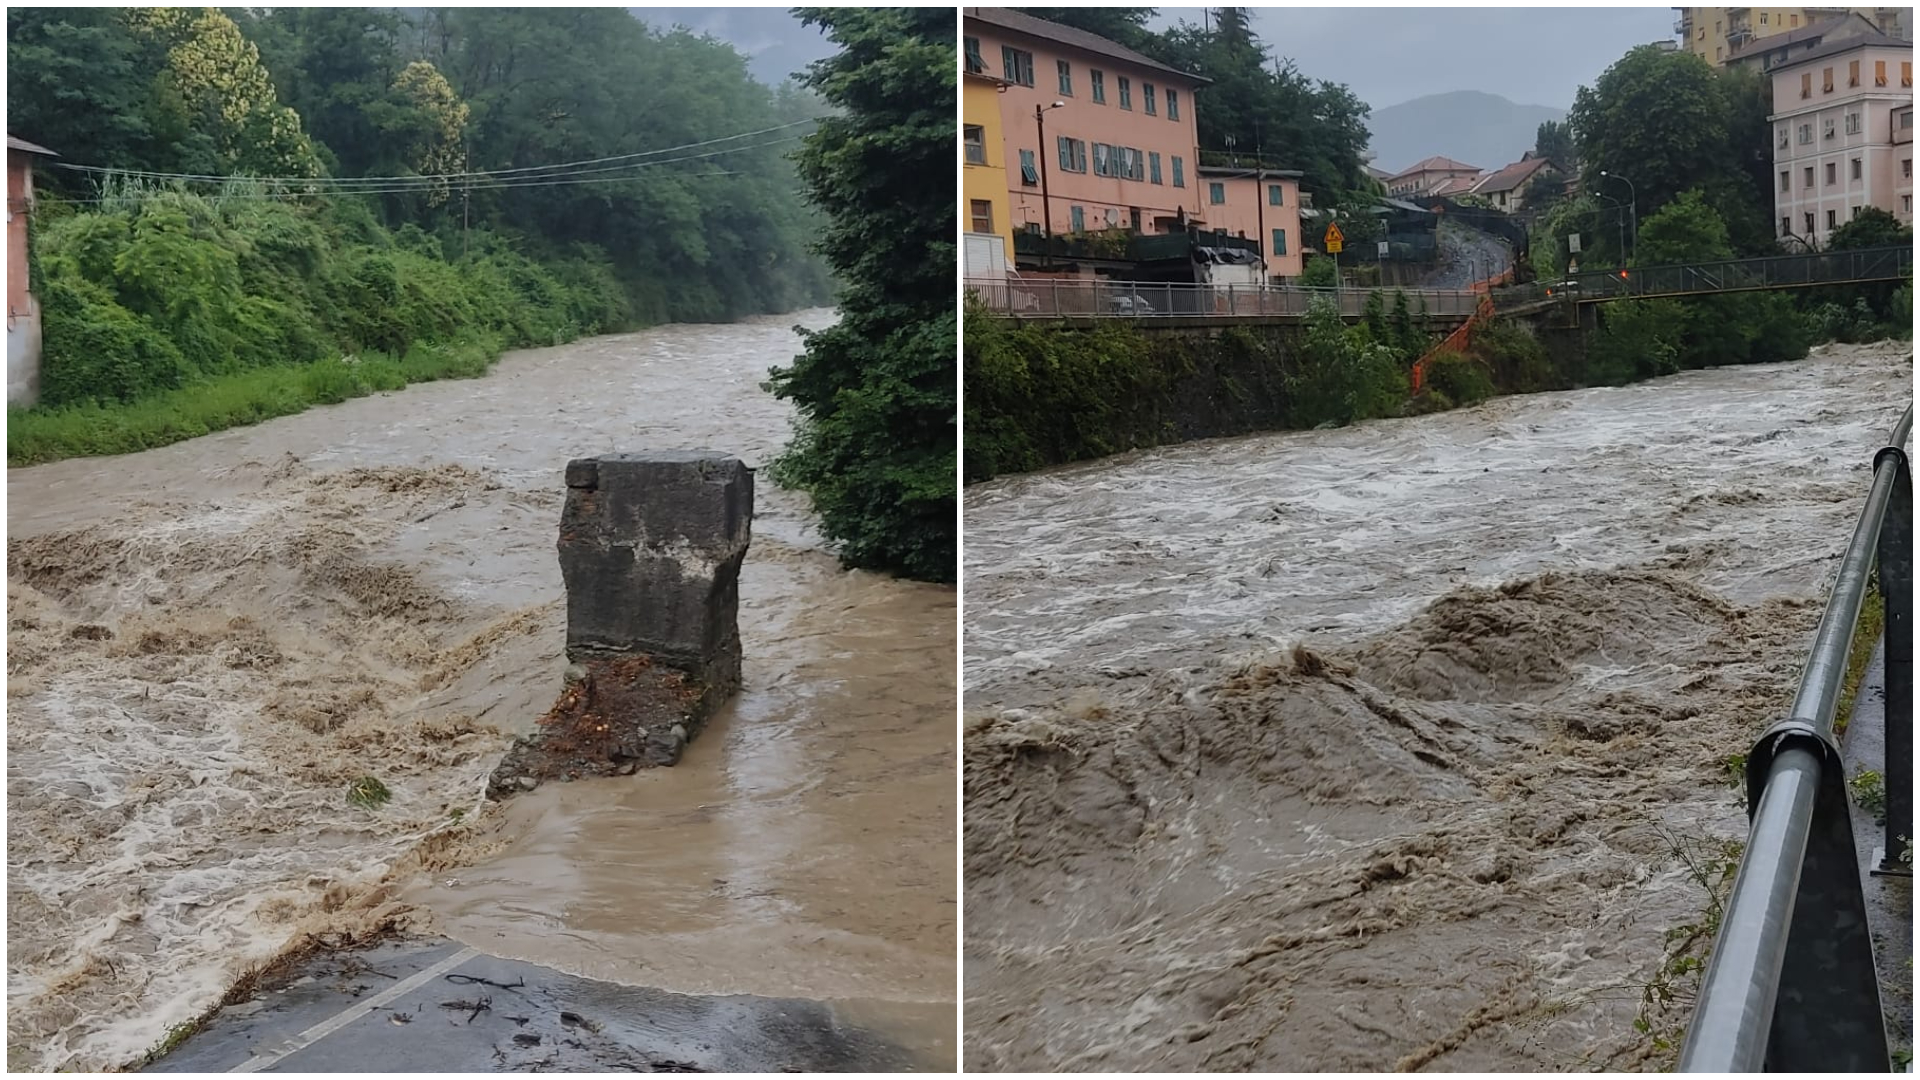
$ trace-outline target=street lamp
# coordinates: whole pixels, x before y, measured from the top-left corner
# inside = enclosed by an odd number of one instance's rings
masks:
[[[1630,192],[1630,200],[1628,207],[1632,222],[1631,234],[1633,238],[1633,244],[1637,253],[1637,190],[1630,180],[1617,174],[1611,174],[1605,170],[1601,170],[1599,174],[1602,178],[1616,179],[1628,185]]]
[[[1044,133],[1044,112],[1065,107],[1064,101],[1056,101],[1047,106],[1036,104],[1035,111],[1041,184],[1042,188],[1044,245],[1043,250],[1043,266],[1050,266],[1050,258],[1052,242],[1051,230],[1047,162]]]
[[[1618,211],[1625,208],[1617,200],[1596,191],[1593,198],[1604,200],[1616,209],[1616,222],[1620,232],[1620,246],[1619,255],[1623,267],[1628,261],[1627,250],[1626,215]]]

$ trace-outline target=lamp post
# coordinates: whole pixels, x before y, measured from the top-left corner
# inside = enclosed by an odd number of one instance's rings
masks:
[[[1637,190],[1631,181],[1623,176],[1602,170],[1599,175],[1603,178],[1616,179],[1628,185],[1630,193],[1629,212],[1632,222],[1631,234],[1634,246],[1637,251]]]
[[[1039,161],[1043,206],[1043,227],[1044,241],[1042,267],[1050,267],[1051,246],[1052,242],[1050,212],[1050,201],[1048,183],[1047,158],[1044,135],[1044,112],[1064,107],[1064,101],[1056,101],[1049,106],[1035,105],[1038,147],[1037,154]]]
[[[1595,191],[1594,198],[1604,200],[1616,209],[1616,223],[1619,230],[1620,260],[1623,266],[1628,262],[1627,249],[1626,214],[1619,212],[1626,208],[1617,200]]]

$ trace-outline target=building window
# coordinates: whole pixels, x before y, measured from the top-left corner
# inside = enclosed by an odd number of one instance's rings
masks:
[[[1900,127],[1904,130],[1910,130],[1913,126],[1913,121],[1911,109],[1902,112],[1900,119]]]
[[[1790,28],[1798,28],[1800,24],[1800,14],[1790,14]]]
[[[1862,177],[1862,160],[1859,158],[1851,159],[1850,166],[1850,180],[1860,180]]]
[[[1803,99],[1812,97],[1812,75],[1810,71],[1802,75],[1801,91],[1800,95]]]
[[[967,163],[983,165],[987,164],[986,150],[984,142],[984,127],[977,125],[965,125],[963,131],[965,158]]]
[[[1912,175],[1911,158],[1902,160],[1902,172],[1903,178],[1911,178]]]
[[[1787,236],[1792,234],[1789,217],[1783,216],[1780,220],[1780,236]]]
[[[1274,229],[1272,233],[1273,245],[1273,255],[1278,256],[1283,256],[1287,254],[1287,244],[1286,229]]]
[[[1027,186],[1037,186],[1039,182],[1037,173],[1035,151],[1023,149],[1019,151],[1021,176],[1023,184]]]
[[[1724,51],[1723,47],[1716,46],[1715,51],[1715,59],[1717,62],[1722,60]]]
[[[1158,185],[1163,184],[1162,173],[1162,161],[1160,152],[1155,151],[1148,154],[1150,175],[1150,183]]]
[[[1836,211],[1828,208],[1825,212],[1826,229],[1831,230],[1837,227],[1837,215]]]
[[[1146,177],[1143,151],[1137,148],[1133,148],[1129,151],[1131,162],[1131,170],[1128,178],[1138,181],[1144,181]]]
[[[1902,196],[1903,212],[1910,214],[1912,209],[1911,202],[1911,194]]]
[[[1877,88],[1887,86],[1886,64],[1885,60],[1877,60],[1875,63],[1875,73],[1874,84]]]
[[[1184,165],[1183,158],[1179,156],[1173,156],[1171,160],[1173,184],[1176,188],[1184,188]]]
[[[1179,100],[1177,91],[1170,88],[1165,92],[1168,120],[1179,121]]]
[[[1152,83],[1143,83],[1142,89],[1143,103],[1143,110],[1146,115],[1157,115],[1155,89]]]
[[[1910,88],[1912,85],[1912,62],[1901,62],[1901,83],[1902,87]]]
[[[1119,107],[1124,110],[1132,111],[1131,80],[1127,77],[1121,76],[1118,80]]]
[[[1764,11],[1760,15],[1760,25],[1764,26],[1768,25],[1769,13]]]
[[[1805,145],[1810,144],[1813,140],[1811,123],[1805,123],[1798,126],[1798,141],[1800,145]]]
[[[1834,89],[1834,68],[1828,67],[1823,69],[1822,77],[1823,83],[1823,93],[1831,93]]]
[[[990,233],[994,231],[992,219],[992,203],[987,200],[970,200],[972,230],[977,233]]]
[[[1784,125],[1778,129],[1777,145],[1779,149],[1787,149],[1790,143],[1788,130]]]
[[[1780,192],[1785,193],[1790,193],[1790,175],[1789,171],[1781,171],[1779,175],[1780,183]]]
[[[1098,104],[1106,104],[1106,99],[1104,76],[1104,72],[1094,68],[1089,74],[1092,92],[1092,100]]]
[[[1003,75],[1010,82],[1029,87],[1034,86],[1033,55],[1029,52],[1015,49],[1009,46],[1003,46]]]
[[[1831,139],[1835,137],[1835,119],[1831,117],[1823,118],[1823,138],[1827,139]]]
[[[1224,184],[1220,182],[1210,182],[1209,187],[1209,197],[1211,205],[1224,205],[1226,201],[1224,190]]]
[[[1861,116],[1859,112],[1855,111],[1851,111],[1845,114],[1845,129],[1847,134],[1854,134],[1859,132],[1861,127]]]
[[[1857,219],[1862,211],[1862,206],[1857,204],[1850,207],[1850,219]]]
[[[1085,232],[1085,218],[1084,207],[1080,205],[1071,205],[1070,210],[1070,227],[1072,232],[1076,233]]]
[[[1857,60],[1851,60],[1848,66],[1848,87],[1858,87],[1860,76],[1860,62]]]
[[[1057,60],[1058,85],[1060,94],[1069,97],[1073,96],[1072,76],[1070,63],[1065,60]]]
[[[1062,171],[1083,173],[1087,172],[1087,158],[1085,141],[1059,136],[1057,142],[1060,164]]]
[[[1110,156],[1111,149],[1108,145],[1095,142],[1092,146],[1092,162],[1093,174],[1097,176],[1105,176],[1112,175],[1113,171]]]
[[[1272,184],[1268,186],[1269,204],[1272,206],[1284,206],[1283,194],[1284,190],[1282,185],[1276,184]]]
[[[1813,188],[1814,184],[1814,170],[1812,166],[1806,166],[1803,171],[1803,187],[1809,189]]]
[[[1804,212],[1803,217],[1804,227],[1803,234],[1809,236],[1813,235],[1814,229],[1814,216],[1812,212]]]
[[[1827,162],[1824,168],[1824,177],[1826,186],[1833,186],[1837,180],[1837,163]]]
[[[975,74],[982,74],[986,69],[980,51],[979,39],[969,36],[964,38],[964,48],[966,71]]]

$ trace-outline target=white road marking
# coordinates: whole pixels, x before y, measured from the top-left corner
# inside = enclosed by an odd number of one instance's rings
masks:
[[[447,971],[479,955],[476,949],[466,948],[370,998],[358,1002],[332,1017],[294,1036],[276,1050],[264,1056],[255,1056],[227,1071],[231,1073],[246,1073],[259,1071],[337,1031],[374,1010],[414,990]]]

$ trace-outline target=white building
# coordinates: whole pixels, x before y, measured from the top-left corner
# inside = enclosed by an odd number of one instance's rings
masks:
[[[1824,248],[1832,231],[1871,205],[1888,211],[1910,226],[1912,221],[1912,68],[1910,43],[1879,33],[1824,46],[1766,67],[1773,91],[1775,226],[1778,237],[1795,236]]]

